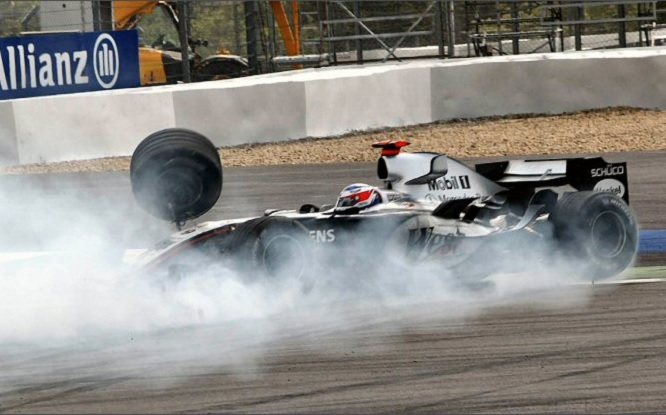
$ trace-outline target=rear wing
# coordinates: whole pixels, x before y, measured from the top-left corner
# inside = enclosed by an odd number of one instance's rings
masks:
[[[629,203],[627,162],[609,163],[601,157],[592,157],[590,158],[551,159],[541,160],[513,160],[479,164],[475,166],[477,172],[505,187],[514,187],[556,186],[569,185],[578,190],[590,190],[614,193]]]
[[[474,170],[461,162],[442,154],[427,152],[401,153],[402,148],[409,145],[409,141],[385,141],[375,142],[372,146],[382,150],[377,167],[377,175],[380,180],[384,181],[387,187],[410,195],[415,199],[442,200],[487,196],[507,188],[529,188],[570,186],[579,191],[590,190],[614,193],[629,203],[627,163],[609,163],[601,157],[582,157],[572,158],[513,160],[476,164]]]

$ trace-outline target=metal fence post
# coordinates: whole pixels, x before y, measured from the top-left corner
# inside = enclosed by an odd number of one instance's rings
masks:
[[[437,1],[435,6],[434,21],[434,30],[437,42],[438,50],[438,58],[445,58],[444,38],[445,28],[446,23],[443,19],[443,12],[442,8],[441,1]]]
[[[278,54],[276,46],[277,38],[275,18],[273,13],[268,13],[267,17],[270,40],[267,46],[268,50],[268,54],[270,57],[266,62],[266,67],[268,72],[275,72],[276,68],[273,58],[275,58]]]
[[[98,31],[113,30],[112,14],[112,10],[111,1],[107,0],[94,0],[92,3],[93,25],[93,30]],[[29,14],[33,13],[34,7]]]
[[[258,9],[256,1],[244,1],[244,9],[246,30],[247,52],[250,69],[250,74],[260,74],[258,56],[258,48],[257,19]]]
[[[574,24],[575,48],[578,51],[582,50],[582,24]],[[575,10],[575,21],[579,21],[583,20],[584,15],[584,11],[583,7],[577,7],[573,10]]]
[[[512,3],[511,8],[511,16],[512,22],[511,26],[514,33],[520,32],[519,14],[518,5],[517,3]],[[517,56],[520,52],[519,40],[517,37],[513,37],[512,42],[512,53]]]
[[[447,13],[447,37],[448,57],[452,58],[456,56],[455,50],[456,34],[455,6],[454,0],[449,0],[446,5]]]
[[[187,23],[188,21],[188,7],[187,0],[181,0],[177,3],[178,15],[178,26],[181,48],[181,55],[182,59],[181,66],[183,74],[183,82],[190,83],[191,79],[189,55],[189,28]]]
[[[619,46],[623,48],[627,47],[626,26],[626,22],[622,21],[619,24],[618,32],[619,42]],[[618,19],[624,19],[626,16],[625,4],[621,4],[617,6],[618,14]],[[640,27],[639,30],[640,33]]]
[[[239,0],[233,0],[233,9],[234,31],[234,39],[235,45],[234,54],[241,54],[241,48],[240,29],[239,14],[238,10],[239,6]]]
[[[357,64],[363,64],[363,43],[360,38],[356,40],[356,44]],[[354,13],[358,19],[361,19],[361,10],[360,1],[356,0],[354,4]],[[360,36],[360,28],[358,24],[354,25],[355,31],[355,36]]]

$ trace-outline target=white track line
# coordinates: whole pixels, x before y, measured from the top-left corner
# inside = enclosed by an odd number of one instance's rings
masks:
[[[594,282],[594,285],[602,285],[625,284],[648,283],[662,282],[666,282],[666,277],[664,278],[647,278],[625,279],[618,280],[602,281]]]

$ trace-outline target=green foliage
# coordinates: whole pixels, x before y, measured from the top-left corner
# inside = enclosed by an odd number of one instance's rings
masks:
[[[243,30],[245,25],[241,25],[243,18],[243,6],[242,2],[231,2],[227,1],[223,2],[217,1],[197,1],[190,3],[190,31],[192,39],[204,39],[208,41],[208,47],[199,47],[196,51],[205,56],[205,55],[214,54],[220,48],[228,50],[233,53],[242,55],[244,53],[237,41]],[[236,16],[239,21],[237,26],[234,19]]]
[[[242,19],[242,3],[239,2],[236,6],[231,2],[211,1],[188,2],[188,11],[189,35],[191,39],[195,40],[207,41],[207,46],[200,45],[196,46],[196,52],[205,57],[209,55],[218,53],[218,49],[225,49],[233,53],[244,54],[236,45],[236,34],[234,20],[234,6],[238,11],[237,15]],[[138,25],[140,34],[140,43],[151,45],[162,36],[171,44],[171,48],[177,48],[180,44],[177,27],[163,7],[158,7],[153,13],[143,16]]]
[[[16,36],[17,35],[24,31],[31,31],[38,30],[39,25],[35,16],[27,22],[25,27],[22,26],[21,22],[34,6],[38,5],[39,1],[14,1],[2,0],[0,3],[0,37]]]
[[[656,4],[656,10],[659,11],[661,10],[663,12],[657,14],[657,23],[660,24],[665,24],[666,22],[666,1],[657,1]]]
[[[138,23],[137,28],[139,32],[139,44],[149,46],[154,45],[159,47],[159,41],[166,42],[172,45],[171,49],[178,50],[180,44],[178,28],[166,9],[162,7],[157,7],[152,13],[144,15]]]

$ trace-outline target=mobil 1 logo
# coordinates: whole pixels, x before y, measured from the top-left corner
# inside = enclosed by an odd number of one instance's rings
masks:
[[[470,184],[470,180],[468,175],[459,175],[457,176],[454,175],[450,176],[443,176],[428,182],[428,190],[433,191],[439,190],[439,191],[467,189],[471,188]]]
[[[450,175],[442,176],[436,179],[428,181],[427,186],[427,193],[423,196],[426,200],[435,201],[442,201],[449,200],[472,197],[476,197],[477,192],[470,192],[472,189],[472,184],[470,180],[470,176],[465,174],[458,175],[451,174]]]

